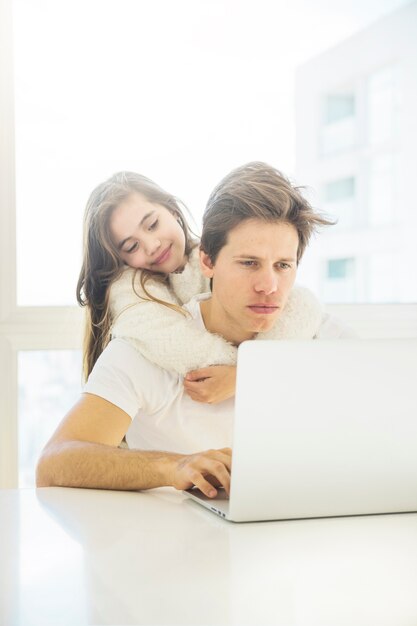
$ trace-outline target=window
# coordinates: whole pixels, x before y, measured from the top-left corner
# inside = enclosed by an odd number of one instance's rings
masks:
[[[328,182],[325,186],[325,194],[324,194],[326,202],[338,202],[350,199],[354,197],[355,193],[355,177],[348,177]]]
[[[372,302],[391,302],[395,299],[399,299],[400,294],[396,293],[395,277],[396,268],[400,265],[399,260],[399,255],[392,252],[378,252],[369,257],[369,283],[370,289],[369,300]]]
[[[353,276],[354,270],[354,259],[332,259],[327,262],[327,278],[331,280],[338,280],[342,279],[345,280]]]
[[[369,215],[369,225],[376,227],[383,225],[388,225],[395,221],[401,224],[404,230],[409,228],[409,220],[402,214],[397,206],[397,217],[395,220],[395,186],[397,173],[396,170],[396,159],[390,154],[377,154],[370,162],[368,197]]]
[[[375,145],[382,144],[388,141],[394,137],[395,127],[395,71],[393,67],[388,66],[370,74],[368,78],[368,90],[367,97],[368,109],[367,113],[368,123],[368,136],[370,144]]]
[[[322,290],[326,297],[326,301],[331,302],[352,302],[357,300],[356,267],[356,260],[352,258],[327,259],[325,266],[325,276],[323,281]]]
[[[355,186],[355,177],[347,177],[330,181],[325,184],[323,188],[323,198],[324,204],[323,208],[326,214],[337,220],[336,224],[333,228],[333,232],[337,232],[354,228],[356,220],[355,209],[356,209]]]
[[[323,155],[327,155],[346,150],[353,147],[356,142],[355,96],[352,92],[348,94],[330,94],[325,97],[324,104],[324,111],[321,132],[321,151]]]
[[[333,124],[345,119],[354,117],[355,113],[355,98],[353,94],[337,94],[333,95],[327,95],[325,102],[325,112],[324,121],[326,125]]]
[[[343,64],[333,48],[324,53],[325,46],[333,46],[338,37],[349,47],[348,37],[366,24],[350,11],[350,27],[344,16],[332,21],[305,0],[302,13],[320,21],[322,27],[300,37],[298,14],[290,5],[278,17],[285,36],[276,38],[277,3],[268,0],[258,12],[251,3],[239,3],[239,29],[229,3],[160,0],[156,3],[133,0],[74,0],[65,3],[46,0],[1,0],[0,5],[0,385],[0,488],[32,484],[35,455],[79,390],[79,358],[84,315],[76,305],[74,289],[80,264],[82,215],[91,188],[117,170],[130,169],[148,175],[188,204],[198,226],[208,195],[218,180],[233,168],[254,159],[274,163],[299,184],[320,190],[325,180],[324,201],[339,218],[340,228],[333,238],[325,233],[307,249],[298,278],[328,302],[349,303],[340,310],[357,328],[364,311],[351,303],[391,297],[405,303],[417,297],[411,268],[417,267],[415,210],[408,202],[410,182],[417,168],[413,134],[406,131],[414,124],[416,77],[413,41],[406,60],[395,49],[396,68],[379,73],[391,60],[369,66],[366,55],[355,59],[357,47],[343,52]],[[415,304],[399,307],[391,302],[378,329],[379,335],[417,334]],[[308,60],[318,64],[314,74],[309,67],[300,92],[301,106],[294,107],[293,86],[296,68]],[[384,19],[386,32],[377,50],[365,30],[359,35],[372,42],[372,57],[385,51],[392,24],[411,23],[407,7],[401,20]],[[358,215],[370,213],[370,241],[357,231]],[[391,234],[391,223],[396,224],[400,209],[409,228]],[[387,183],[388,157],[397,159],[395,178]],[[389,135],[398,139],[395,155],[387,149]],[[375,334],[374,311],[364,332]],[[378,113],[368,133],[365,119]],[[324,71],[320,64],[330,59],[335,65]],[[356,163],[359,148],[368,150]],[[385,285],[376,275],[390,277]],[[307,164],[298,171],[296,160]],[[400,122],[404,127],[399,135],[395,134]]]
[[[76,401],[81,391],[81,353],[77,351],[53,351],[20,351],[18,357],[18,381],[19,385],[18,406],[19,448],[19,487],[33,487],[35,483],[34,471],[37,459],[43,447],[64,415]]]
[[[307,62],[298,70],[296,87],[297,99],[297,180],[302,185],[307,179],[312,198],[316,192],[320,200],[313,203],[338,221],[336,226],[324,229],[313,245],[309,259],[314,259],[314,271],[305,271],[311,283],[317,285],[321,297],[336,302],[387,302],[415,302],[417,286],[414,274],[417,263],[417,250],[414,234],[417,230],[417,213],[409,190],[417,169],[417,152],[415,148],[415,111],[417,107],[417,39],[409,36],[410,24],[416,21],[416,7],[404,9],[373,24]],[[355,267],[351,278],[332,281],[327,274],[327,259],[355,258]]]

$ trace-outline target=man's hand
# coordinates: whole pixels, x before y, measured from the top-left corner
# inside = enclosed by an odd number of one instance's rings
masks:
[[[195,370],[188,373],[184,380],[184,388],[186,393],[195,401],[205,403],[218,403],[229,398],[234,396],[236,384],[236,366],[211,366],[211,367]]]
[[[198,487],[207,497],[215,497],[217,493],[216,487],[223,486],[229,495],[230,489],[231,456],[232,454],[230,447],[218,450],[211,450],[204,452],[191,455],[181,456],[174,461],[173,469],[171,479],[172,486],[180,490],[188,489],[194,486]]]

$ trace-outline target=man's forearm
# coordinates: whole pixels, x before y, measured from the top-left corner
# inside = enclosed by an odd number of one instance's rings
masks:
[[[181,455],[162,452],[132,450],[99,444],[80,441],[69,441],[61,442],[57,441],[45,448],[37,467],[37,487],[59,486],[89,488],[121,490],[139,490],[171,485],[171,474],[174,463]]]

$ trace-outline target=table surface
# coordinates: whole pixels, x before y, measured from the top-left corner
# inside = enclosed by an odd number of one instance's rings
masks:
[[[147,492],[118,492],[74,489],[49,488],[34,490],[0,490],[0,624],[9,626],[106,624],[189,625],[359,626],[415,626],[417,622],[417,514],[385,515],[236,524],[221,519],[174,490],[160,489]]]

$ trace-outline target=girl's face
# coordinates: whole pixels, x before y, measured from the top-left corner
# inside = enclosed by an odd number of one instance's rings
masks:
[[[117,248],[121,258],[126,264],[134,268],[149,270],[162,273],[170,273],[182,267],[186,261],[185,254],[185,234],[175,215],[162,205],[151,202],[138,192],[133,192],[130,196],[116,207],[111,216],[109,224],[112,241]]]

